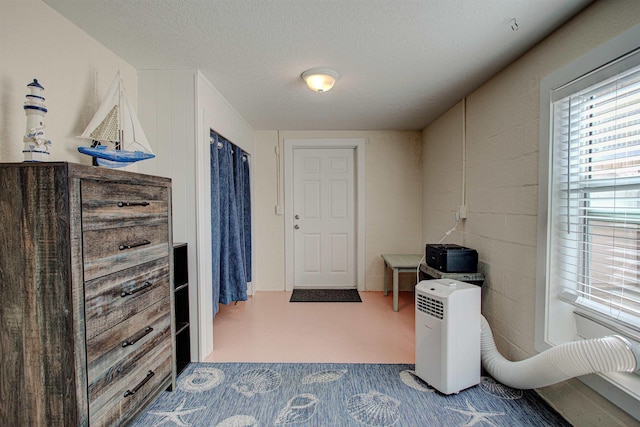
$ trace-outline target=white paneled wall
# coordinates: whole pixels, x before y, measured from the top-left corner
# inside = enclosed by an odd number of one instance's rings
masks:
[[[140,163],[139,172],[171,177],[173,184],[173,205],[174,241],[188,243],[190,313],[192,357],[196,360],[203,360],[213,349],[213,329],[211,239],[209,134],[211,129],[226,137],[251,155],[254,151],[253,129],[228,103],[207,80],[194,70],[139,70],[139,112],[140,120],[156,154],[156,159]]]

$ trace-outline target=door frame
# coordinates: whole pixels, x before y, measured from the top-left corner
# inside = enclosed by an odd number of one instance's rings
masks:
[[[294,272],[293,255],[294,251],[293,188],[293,153],[295,148],[313,148],[317,149],[332,148],[345,148],[354,150],[354,163],[355,171],[354,175],[355,215],[355,270],[356,286],[359,291],[365,291],[365,152],[366,138],[324,138],[290,139],[286,138],[284,142],[284,216],[285,238],[285,291],[292,291],[294,287]]]

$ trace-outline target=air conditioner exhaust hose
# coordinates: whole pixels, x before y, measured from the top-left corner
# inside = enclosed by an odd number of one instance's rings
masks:
[[[481,342],[481,358],[483,367],[495,379],[501,383],[510,387],[520,389],[530,389],[548,386],[574,377],[592,373],[605,372],[632,372],[640,370],[640,346],[632,344],[628,339],[618,335],[609,336],[602,338],[571,342],[556,346],[523,361],[513,362],[507,360],[497,351],[490,325],[482,315]]]

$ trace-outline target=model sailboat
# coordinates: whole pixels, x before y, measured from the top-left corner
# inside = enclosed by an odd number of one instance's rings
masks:
[[[127,166],[135,162],[155,157],[144,132],[127,96],[122,80],[118,72],[105,98],[80,138],[85,138],[93,141],[91,147],[78,147],[79,152],[92,156],[98,165],[111,168],[115,168]]]

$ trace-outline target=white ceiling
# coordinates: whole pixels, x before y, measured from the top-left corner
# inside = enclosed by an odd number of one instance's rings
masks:
[[[43,0],[49,5],[137,69],[198,69],[256,130],[420,130],[591,2],[587,0]],[[321,94],[311,92],[300,78],[301,72],[314,67],[330,67],[342,74],[332,91]],[[510,29],[513,17],[517,21],[518,31]]]

